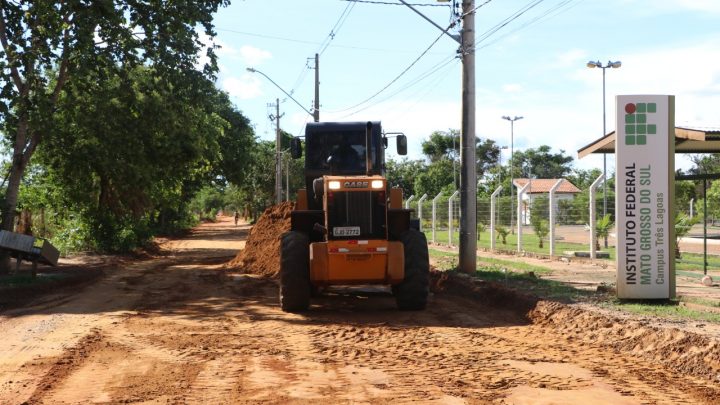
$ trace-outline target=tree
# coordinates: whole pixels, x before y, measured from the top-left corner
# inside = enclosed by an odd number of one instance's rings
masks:
[[[595,226],[596,242],[596,250],[600,250],[600,240],[608,237],[610,231],[614,225],[610,214],[606,214],[596,222]]]
[[[460,156],[460,134],[459,130],[451,129],[447,131],[434,131],[430,136],[428,140],[422,143],[422,150],[432,164],[443,159],[448,159],[459,165],[458,161]],[[494,140],[476,137],[476,166],[478,173],[478,178],[482,178],[488,170],[499,162],[500,156],[500,149],[497,145]]]
[[[400,187],[403,191],[404,198],[406,198],[414,194],[415,179],[421,174],[426,171],[426,166],[423,160],[408,160],[406,157],[401,160],[397,161],[390,159],[386,162],[387,178],[388,184],[393,187]]]
[[[454,191],[459,186],[453,182],[453,163],[448,159],[441,159],[430,164],[425,171],[417,175],[415,179],[414,194],[418,195],[427,194],[432,197],[443,191]]]
[[[571,165],[573,161],[572,157],[565,155],[565,151],[561,149],[559,153],[551,153],[551,146],[543,145],[535,149],[532,148],[527,150],[514,153],[514,165],[520,169],[520,177],[531,178],[529,177],[542,178],[565,178],[572,170]]]
[[[675,217],[675,224],[674,222],[676,240],[675,247],[675,259],[681,259],[681,253],[679,245],[680,239],[687,235],[695,224],[697,224],[700,220],[699,216],[690,217],[690,216],[680,211]]]
[[[543,248],[543,240],[549,232],[549,225],[548,221],[544,219],[549,213],[549,198],[544,196],[539,196],[533,200],[530,214],[530,221],[535,233],[539,240],[539,248]]]
[[[201,26],[207,36],[213,37],[212,15],[227,0],[203,0],[191,2],[138,2],[127,0],[101,0],[90,2],[70,0],[61,2],[17,2],[1,1],[0,6],[0,86],[0,118],[6,139],[12,146],[11,164],[5,194],[1,227],[5,230],[12,230],[21,181],[34,153],[45,137],[52,132],[53,119],[58,110],[58,102],[66,86],[90,70],[102,75],[106,68],[121,72],[138,65],[152,67],[157,79],[173,84],[176,94],[194,87],[198,79],[212,76],[217,69],[213,47],[207,49],[208,62],[199,71],[196,66],[202,46],[196,27]]]

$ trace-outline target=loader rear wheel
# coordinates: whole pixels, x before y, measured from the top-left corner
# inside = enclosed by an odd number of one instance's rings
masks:
[[[309,271],[309,240],[307,235],[300,232],[291,231],[282,235],[281,246],[280,286],[279,297],[281,309],[286,312],[301,312],[307,310],[310,303],[311,287]]]
[[[396,302],[399,309],[404,310],[422,310],[426,307],[429,290],[429,259],[427,242],[424,233],[416,230],[409,230],[401,235],[401,241],[404,247],[405,272],[403,282],[393,287],[393,292],[396,298]]]

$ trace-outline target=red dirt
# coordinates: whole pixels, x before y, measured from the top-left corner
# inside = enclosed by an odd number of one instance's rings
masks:
[[[228,263],[228,268],[246,273],[268,276],[276,276],[280,269],[279,256],[280,236],[291,229],[290,214],[294,207],[294,203],[290,202],[283,203],[267,208],[252,228],[244,249],[239,252],[235,258]]]
[[[106,276],[79,291],[64,291],[19,309],[0,311],[0,404],[170,403],[247,404],[348,404],[353,403],[514,404],[537,405],[562,404],[717,404],[720,397],[718,338],[688,331],[686,325],[661,323],[658,319],[602,312],[597,308],[537,301],[502,286],[453,273],[436,279],[442,290],[431,295],[426,311],[397,311],[392,294],[347,290],[331,291],[314,298],[309,312],[301,314],[283,313],[277,305],[277,284],[267,277],[229,272],[219,264],[233,257],[247,235],[245,227],[234,226],[232,217],[220,217],[217,223],[203,224],[183,238],[162,244],[163,257],[123,262],[107,270]]]

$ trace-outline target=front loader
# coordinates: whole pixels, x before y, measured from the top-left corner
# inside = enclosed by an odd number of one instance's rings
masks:
[[[308,310],[313,293],[325,287],[336,285],[358,285],[375,284],[391,286],[398,308],[405,310],[419,310],[425,308],[429,291],[429,261],[426,237],[419,229],[419,222],[410,218],[410,210],[402,208],[402,189],[389,187],[385,175],[385,151],[389,138],[383,133],[379,122],[307,123],[305,134],[305,188],[298,191],[296,208],[291,214],[291,230],[281,236],[280,304],[283,311],[298,312]],[[299,138],[294,138],[291,143],[291,155],[295,158],[302,156],[302,146]],[[397,135],[397,153],[404,156],[407,151],[407,141],[405,135]]]

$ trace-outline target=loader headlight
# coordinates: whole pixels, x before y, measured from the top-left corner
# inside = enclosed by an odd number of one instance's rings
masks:
[[[331,190],[338,190],[341,188],[341,184],[340,181],[330,181],[328,184],[328,188]]]
[[[381,180],[373,180],[371,183],[371,188],[376,189],[380,189],[384,188],[384,182]]]

